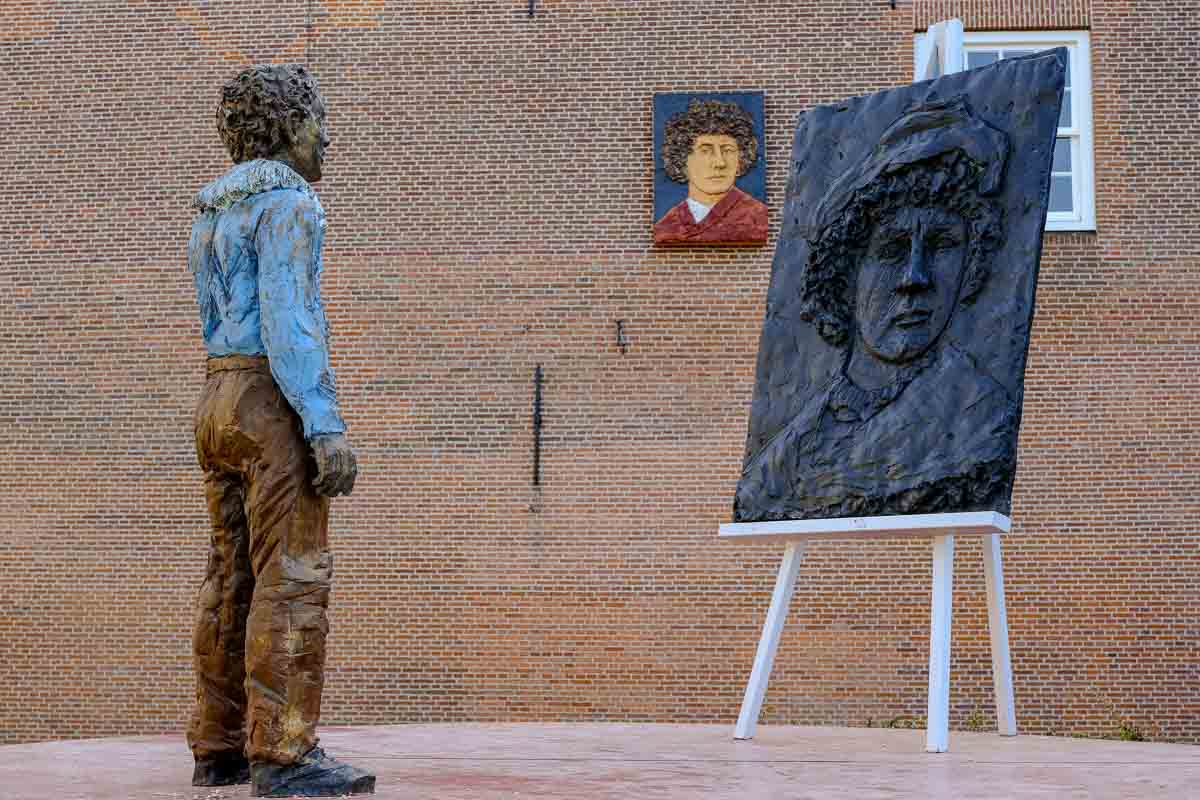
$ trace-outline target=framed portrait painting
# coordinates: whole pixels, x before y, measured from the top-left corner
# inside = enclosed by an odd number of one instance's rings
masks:
[[[765,160],[762,92],[730,93],[661,93],[654,96],[654,148],[655,176],[653,237],[656,245],[761,245],[767,241],[768,211],[765,202]]]

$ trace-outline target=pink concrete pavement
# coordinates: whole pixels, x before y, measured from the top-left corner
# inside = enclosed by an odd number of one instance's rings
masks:
[[[1099,800],[1200,799],[1200,747],[1041,737],[1003,738],[989,734],[951,732],[951,753],[931,756],[922,752],[924,731],[764,726],[752,742],[732,741],[733,725],[564,724],[446,724],[322,729],[322,743],[329,752],[377,772],[379,800],[688,800],[714,798],[753,800],[928,798]],[[249,796],[248,788],[191,789],[191,761],[181,735],[53,742],[0,747],[0,800],[240,800]]]

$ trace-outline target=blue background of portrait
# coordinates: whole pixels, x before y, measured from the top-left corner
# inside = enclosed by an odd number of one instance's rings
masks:
[[[689,103],[693,99],[722,101],[735,103],[751,115],[758,144],[758,158],[749,171],[737,179],[735,184],[738,188],[765,203],[765,179],[764,92],[674,93],[659,93],[654,95],[654,123],[653,156],[655,168],[654,183],[654,213],[652,224],[660,219],[674,206],[687,197],[688,183],[675,182],[666,175],[662,160],[661,151],[666,123],[673,115],[686,111]]]

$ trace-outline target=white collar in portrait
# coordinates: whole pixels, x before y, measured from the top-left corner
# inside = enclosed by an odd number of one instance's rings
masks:
[[[712,206],[706,205],[688,196],[687,203],[689,208],[695,221],[698,223],[704,219],[712,209]]]

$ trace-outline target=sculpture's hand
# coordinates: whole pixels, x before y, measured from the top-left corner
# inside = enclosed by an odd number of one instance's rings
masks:
[[[355,482],[357,469],[355,455],[345,436],[341,434],[323,434],[314,437],[310,443],[318,474],[312,483],[320,494],[333,497],[343,494],[350,495]]]

